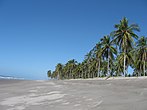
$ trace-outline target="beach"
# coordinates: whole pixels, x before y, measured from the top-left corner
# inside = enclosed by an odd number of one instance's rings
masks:
[[[98,78],[93,79],[81,80],[83,79],[77,80],[46,80],[48,81],[40,80],[33,81],[27,80],[8,80],[0,79],[0,110],[146,110],[147,108],[147,77],[135,78],[137,77],[133,78],[111,78],[107,80],[103,79],[96,79]]]

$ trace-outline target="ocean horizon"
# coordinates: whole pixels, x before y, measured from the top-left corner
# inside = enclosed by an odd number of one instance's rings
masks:
[[[10,76],[0,75],[0,79],[13,79],[24,80],[26,78],[18,77]]]

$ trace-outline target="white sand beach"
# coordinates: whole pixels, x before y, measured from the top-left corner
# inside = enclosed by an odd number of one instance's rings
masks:
[[[0,110],[146,110],[147,108],[147,77],[131,78],[125,78],[119,77],[121,78],[111,78],[107,80],[101,79],[96,79],[98,78],[93,79],[81,80],[83,79],[77,80],[64,80],[36,81],[14,80],[0,80]]]

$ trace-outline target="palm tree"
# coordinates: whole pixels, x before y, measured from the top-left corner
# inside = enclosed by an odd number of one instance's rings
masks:
[[[66,63],[63,69],[64,77],[65,79],[69,79],[69,65],[70,64]]]
[[[94,48],[96,49],[94,49],[96,57],[98,64],[97,62],[98,72],[97,77],[100,77],[100,73],[101,61],[102,56],[101,55],[101,43],[97,43],[95,47]]]
[[[146,69],[144,68],[146,68],[147,56],[147,37],[142,36],[138,41],[137,44],[137,50],[136,48],[137,52],[136,50],[137,54],[136,57],[137,55],[137,61],[138,63],[136,64],[140,64],[140,69],[142,64],[143,66],[142,67],[144,75],[145,77],[145,73]]]
[[[120,55],[118,55],[117,61],[119,62],[119,66],[118,67],[120,70],[119,69],[120,73],[122,69],[119,67],[122,67],[124,59],[124,55],[126,59],[125,60],[126,64],[125,62],[126,66],[125,65],[127,71],[128,66],[133,64],[134,62],[132,52],[131,51],[127,53],[122,52]],[[128,73],[124,74],[124,76],[128,75],[126,74]]]
[[[89,71],[88,73],[89,70],[87,60],[85,59],[82,64],[83,64],[83,68],[84,78],[88,78],[89,74],[88,76]]]
[[[50,69],[47,73],[47,76],[50,77],[51,77],[52,73],[51,75],[51,71]]]
[[[81,78],[81,71],[82,73],[81,68],[81,63],[78,63],[75,68],[74,71],[74,78]]]
[[[123,66],[121,60],[122,59],[118,59],[121,57],[117,57],[116,62],[114,62],[114,67],[113,65],[114,71],[116,76],[120,76],[121,74],[122,72],[123,74]]]
[[[87,76],[89,79],[90,75],[90,61],[92,57],[92,49],[90,52],[85,55],[85,59],[88,67]]]
[[[133,32],[136,31],[140,31],[139,26],[136,24],[134,24],[128,25],[128,21],[127,18],[124,17],[120,22],[120,24],[116,24],[115,27],[117,30],[113,32],[114,34],[114,41],[117,42],[118,47],[119,45],[120,51],[123,51],[124,53],[124,62],[123,60],[124,64],[124,75],[125,77],[126,69],[126,53],[128,52],[133,48],[134,38],[136,39],[139,37]]]
[[[57,75],[57,79],[62,79],[62,71],[63,65],[60,63],[58,63],[56,67],[56,70],[55,70],[58,74]]]
[[[91,71],[92,75],[91,73],[92,77],[93,78],[97,76],[98,67],[97,69],[97,59],[96,58],[92,58],[91,63]]]
[[[100,72],[101,76],[101,77],[105,77],[107,73],[107,69],[108,65],[107,67],[108,64],[106,60],[103,60],[101,64],[101,74]]]
[[[51,75],[51,78],[53,78],[57,79],[57,74],[59,74],[55,71],[53,71]]]
[[[109,62],[110,64],[110,59],[114,59],[114,53],[116,55],[117,54],[117,50],[115,49],[113,45],[114,45],[113,42],[112,40],[111,42],[110,36],[104,36],[101,40],[101,46],[102,44],[101,53],[103,56],[103,57],[107,59],[107,75],[110,75],[110,68],[109,70],[110,65]]]
[[[85,59],[82,63],[81,67],[82,73],[82,75],[83,79],[87,78],[87,74],[86,76],[87,72],[87,63]]]
[[[69,73],[69,78],[72,79],[74,75],[73,71],[75,68],[77,64],[77,61],[74,59],[70,60],[67,62],[67,65]]]

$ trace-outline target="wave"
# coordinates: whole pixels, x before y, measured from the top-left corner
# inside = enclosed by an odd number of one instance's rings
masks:
[[[0,79],[14,79],[23,80],[25,78],[19,78],[11,76],[8,76],[0,75]]]

